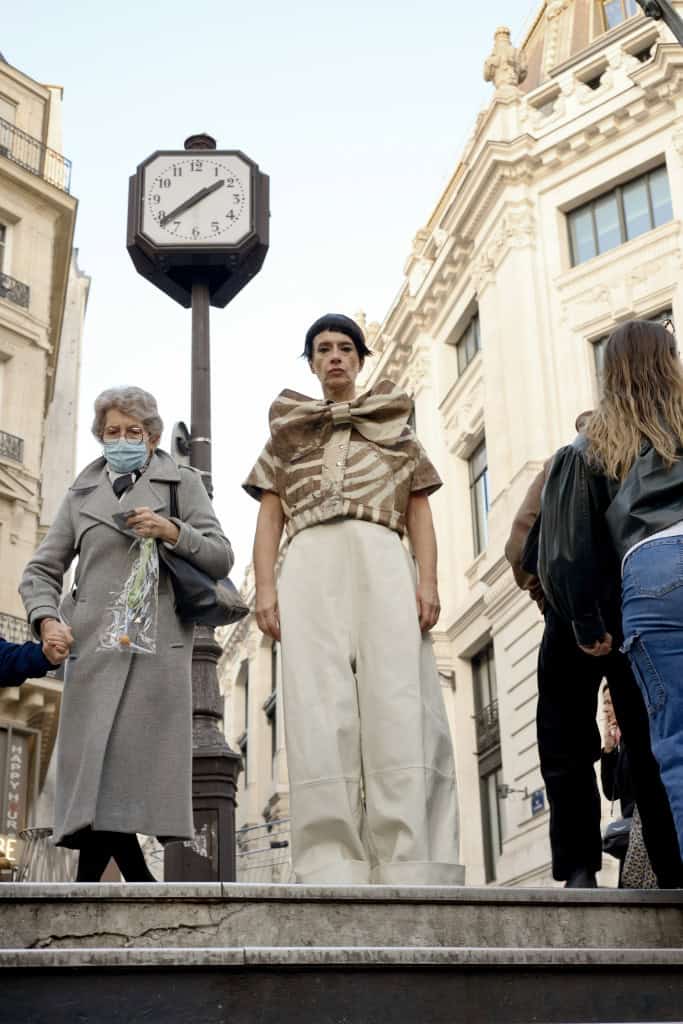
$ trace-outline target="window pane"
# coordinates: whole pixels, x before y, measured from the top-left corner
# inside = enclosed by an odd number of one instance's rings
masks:
[[[488,536],[487,524],[488,502],[487,474],[484,474],[473,487],[473,502],[475,553],[477,555],[483,551],[487,546]]]
[[[476,481],[487,468],[487,454],[485,444],[481,444],[473,453],[470,459],[470,481],[473,485]]]
[[[570,224],[574,265],[579,264],[593,257],[597,254],[594,237],[592,216],[590,208],[585,208],[570,214]]]
[[[598,240],[598,251],[602,253],[617,246],[622,242],[618,208],[616,196],[610,195],[595,202],[594,209]]]
[[[622,0],[607,0],[603,5],[607,27],[611,29],[623,21],[624,15],[622,4]]]
[[[624,187],[622,192],[627,239],[632,239],[651,229],[652,225],[651,221],[646,182],[643,178]]]
[[[649,175],[649,181],[654,219],[654,225],[658,226],[673,219],[673,214],[669,182],[666,168],[662,167]]]
[[[626,11],[627,17],[630,17],[640,13],[640,9],[637,0],[626,0]]]

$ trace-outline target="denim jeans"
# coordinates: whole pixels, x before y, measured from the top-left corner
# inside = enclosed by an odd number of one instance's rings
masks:
[[[683,856],[683,535],[651,540],[635,550],[625,562],[622,590],[624,650],[629,659],[648,711],[652,749],[660,768],[662,780],[667,792],[676,827],[680,849]]]

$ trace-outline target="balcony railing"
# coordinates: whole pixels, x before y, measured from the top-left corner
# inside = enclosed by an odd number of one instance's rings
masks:
[[[499,744],[500,739],[498,701],[494,700],[474,716],[475,720],[477,749],[479,755]]]
[[[0,634],[4,639],[14,643],[24,643],[32,638],[30,628],[26,620],[10,614],[0,612]]]
[[[28,285],[17,280],[4,273],[0,273],[0,298],[6,299],[21,307],[28,309],[30,297],[30,289]]]
[[[0,456],[10,459],[19,463],[23,463],[24,439],[0,430]]]
[[[43,144],[40,140],[17,128],[11,123],[0,118],[0,156],[8,159],[63,191],[68,193],[70,189],[71,171],[71,163],[59,153]]]

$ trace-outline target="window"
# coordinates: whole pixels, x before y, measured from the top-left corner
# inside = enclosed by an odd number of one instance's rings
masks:
[[[605,27],[607,29],[611,29],[624,21],[640,12],[640,8],[636,0],[603,0],[602,5]]]
[[[586,261],[671,220],[673,216],[671,196],[666,167],[662,166],[627,183],[570,212],[568,216],[572,266]]]
[[[480,327],[478,314],[475,314],[468,324],[465,330],[459,337],[455,344],[457,354],[458,370],[458,374],[461,375],[474,358],[481,348]]]
[[[489,643],[472,658],[472,670],[478,769],[480,784],[480,798],[485,874],[486,882],[495,881],[497,862],[501,854],[504,835],[504,822],[499,787],[502,782],[502,769],[495,660],[493,643]]]
[[[471,503],[474,552],[476,558],[487,546],[488,534],[489,488],[486,445],[484,440],[476,449],[469,460],[470,497]]]
[[[485,878],[487,882],[496,881],[497,863],[503,850],[503,841],[505,837],[505,823],[504,812],[500,794],[503,775],[500,762],[497,767],[486,774],[480,776],[480,796],[482,816],[482,829],[484,853]]]
[[[12,143],[12,127],[14,126],[16,118],[16,104],[6,97],[0,95],[0,156],[7,155],[10,151]]]
[[[601,380],[604,362],[604,353],[609,335],[604,335],[591,343],[593,346],[593,352],[598,382]],[[646,318],[653,322],[662,324],[673,329],[673,316],[672,309],[668,308],[658,313]]]
[[[243,762],[244,779],[243,784],[246,788],[248,781],[248,739],[249,717],[249,662],[246,660],[242,662],[238,676],[237,685],[243,689],[243,731],[237,741],[237,744],[242,756]]]
[[[477,752],[480,757],[500,745],[496,674],[493,644],[489,644],[472,659],[472,663]]]

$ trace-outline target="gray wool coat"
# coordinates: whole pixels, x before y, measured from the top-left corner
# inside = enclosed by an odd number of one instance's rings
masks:
[[[75,642],[66,665],[57,746],[57,777],[54,840],[60,845],[79,846],[78,830],[85,828],[154,835],[164,840],[193,837],[191,796],[192,726],[191,662],[193,626],[181,623],[175,614],[171,586],[162,564],[160,568],[156,654],[96,650],[113,592],[118,592],[131,570],[131,537],[116,526],[112,514],[145,506],[170,519],[170,482],[178,485],[179,539],[172,550],[216,579],[226,576],[233,563],[232,550],[215,515],[198,472],[177,465],[166,453],[156,450],[147,469],[120,501],[115,496],[102,457],[88,466],[71,486],[47,535],[26,568],[19,588],[32,626],[45,617],[60,617],[71,626]],[[77,554],[78,560],[73,588],[60,602],[64,576]]]

